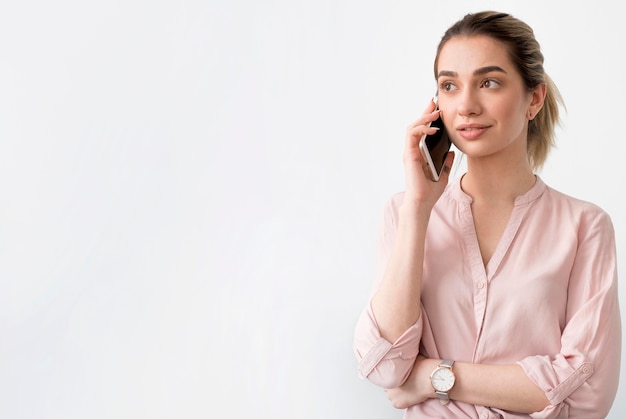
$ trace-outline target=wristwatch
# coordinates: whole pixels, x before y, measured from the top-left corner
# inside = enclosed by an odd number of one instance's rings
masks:
[[[432,387],[435,389],[435,393],[443,406],[448,403],[450,399],[448,394],[455,384],[455,375],[452,369],[454,362],[453,360],[442,360],[437,367],[431,374],[430,378]]]

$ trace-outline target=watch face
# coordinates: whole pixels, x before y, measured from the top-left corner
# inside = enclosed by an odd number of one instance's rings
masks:
[[[453,387],[455,380],[454,374],[450,368],[442,367],[438,368],[432,373],[431,380],[433,387],[438,391],[449,391]]]

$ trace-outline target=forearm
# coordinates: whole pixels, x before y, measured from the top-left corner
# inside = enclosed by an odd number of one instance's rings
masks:
[[[372,309],[377,321],[381,335],[390,342],[394,342],[398,338],[412,325],[420,318],[420,302],[423,264],[424,260],[424,246],[426,230],[431,210],[429,206],[405,202],[400,209],[397,233],[387,267],[380,287],[372,299]]]
[[[460,401],[475,405],[493,407],[514,412],[527,413],[537,412],[546,408],[549,403],[543,391],[533,384],[519,365],[490,365],[456,362],[454,368],[456,383],[450,394],[451,399]]]
[[[451,400],[462,402],[472,405],[491,407],[518,413],[532,413],[544,410],[549,404],[544,393],[530,381],[521,367],[517,365],[504,365],[500,366],[459,362],[455,362],[453,368],[456,379],[453,387],[449,394]],[[387,390],[387,395],[395,408],[405,408],[437,397],[431,382],[431,374],[440,364],[441,360],[418,356],[409,377],[400,387]]]

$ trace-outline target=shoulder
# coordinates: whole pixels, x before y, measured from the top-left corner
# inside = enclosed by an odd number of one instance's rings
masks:
[[[578,212],[584,213],[607,214],[605,210],[598,205],[590,201],[579,198],[556,189],[550,186],[546,185],[546,195],[551,203],[559,205],[559,207],[566,207]]]
[[[613,228],[611,218],[607,211],[595,203],[571,195],[555,189],[547,185],[544,195],[546,199],[547,207],[556,212],[559,216],[574,222],[580,226],[600,226],[611,229]]]

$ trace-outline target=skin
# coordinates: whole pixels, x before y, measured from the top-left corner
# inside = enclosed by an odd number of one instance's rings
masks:
[[[435,132],[426,126],[440,114],[456,147],[466,155],[468,169],[461,182],[462,189],[473,198],[472,211],[483,262],[488,263],[508,222],[516,197],[528,191],[536,181],[526,153],[528,123],[542,107],[546,92],[545,83],[530,91],[526,89],[519,73],[510,59],[505,44],[485,36],[451,38],[441,50],[438,65],[439,111],[431,101],[422,116],[407,128],[403,159],[406,182],[405,196],[399,214],[397,234],[381,286],[372,299],[372,307],[383,337],[393,343],[419,319],[425,234],[431,211],[447,184],[454,157],[453,152],[448,155],[445,171],[439,182],[431,182],[425,173],[423,160],[418,147],[422,134]],[[450,394],[450,399],[522,413],[542,411],[549,403],[543,391],[534,385],[518,365],[484,365],[457,361],[454,366],[456,383]],[[400,388],[385,390],[394,407],[405,408],[436,396],[428,378],[441,360],[424,358],[420,354],[407,381]]]

